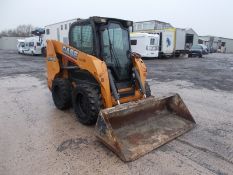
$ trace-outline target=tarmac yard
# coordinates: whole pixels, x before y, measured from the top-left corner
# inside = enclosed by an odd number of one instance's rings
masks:
[[[194,129],[178,138],[140,158],[135,161],[127,163],[122,162],[118,157],[103,145],[97,141],[94,135],[94,126],[90,127],[84,126],[77,121],[72,110],[60,111],[54,106],[50,92],[47,87],[45,69],[45,58],[37,56],[31,56],[19,55],[14,52],[0,50],[0,168],[0,175],[55,175],[114,174],[118,175],[127,174],[155,174],[170,175],[191,174],[218,175],[233,174],[233,54],[210,54],[202,58],[175,58],[155,60],[145,60],[148,70],[148,80],[154,96],[160,96],[172,92],[176,92],[180,94],[198,124]]]

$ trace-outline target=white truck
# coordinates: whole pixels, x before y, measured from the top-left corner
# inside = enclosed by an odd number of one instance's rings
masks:
[[[25,46],[25,40],[23,39],[17,39],[17,50],[19,54],[22,54],[23,52],[23,50]]]
[[[159,56],[159,35],[157,34],[139,33],[134,32],[136,33],[130,33],[131,47],[132,51],[138,53],[144,58],[158,58]]]
[[[35,36],[33,37],[29,37],[24,39],[24,48],[22,50],[22,54],[38,55],[42,54],[41,51],[42,47],[41,46],[42,43],[40,38],[39,36]]]
[[[147,33],[155,34],[159,34],[160,36],[159,55],[159,57],[166,56],[173,56],[171,55],[178,57],[182,54],[186,54],[192,46],[192,45],[196,45],[198,42],[198,35],[191,29],[171,28],[167,28],[169,29],[158,30],[154,30]]]

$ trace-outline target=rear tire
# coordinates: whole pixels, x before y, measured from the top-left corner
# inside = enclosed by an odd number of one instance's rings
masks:
[[[71,95],[72,90],[71,85],[69,81],[70,80],[60,78],[56,78],[53,82],[52,87],[52,95],[55,106],[59,109],[62,110],[69,109],[67,108],[71,107],[72,98]]]
[[[98,116],[99,112],[103,106],[102,103],[101,92],[100,94],[99,88],[92,85],[86,84],[81,84],[77,86],[73,93],[72,99],[74,111],[78,120],[83,124],[86,125],[92,125],[96,123]]]
[[[192,54],[188,54],[188,57],[191,58],[192,56]]]
[[[46,57],[47,55],[47,51],[45,47],[44,46],[41,50],[42,56]]]
[[[202,58],[202,54],[199,54],[199,58]]]
[[[151,90],[149,85],[148,82],[145,82],[145,85],[146,97],[150,97],[151,95]]]

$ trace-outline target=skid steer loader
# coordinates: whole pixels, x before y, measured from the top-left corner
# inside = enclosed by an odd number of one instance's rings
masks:
[[[97,138],[113,151],[124,161],[132,161],[188,131],[195,126],[195,122],[191,114],[178,94],[171,95],[161,98],[156,98],[152,97],[149,85],[146,81],[147,69],[143,61],[137,53],[132,53],[130,47],[129,29],[132,25],[132,21],[101,17],[90,17],[89,19],[83,20],[78,20],[71,25],[69,31],[69,46],[54,40],[47,40],[47,64],[48,86],[52,93],[54,103],[57,108],[63,110],[73,106],[77,119],[82,123],[86,125],[96,124],[95,131]]]

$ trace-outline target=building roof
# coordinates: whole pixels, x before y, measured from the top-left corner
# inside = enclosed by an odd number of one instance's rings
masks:
[[[232,38],[219,37],[210,35],[206,35],[204,36],[199,36],[199,38],[202,37],[212,37],[216,38],[223,39],[233,40]]]
[[[159,37],[159,35],[157,34],[150,34],[142,32],[134,32],[130,33],[130,36],[133,37],[137,37],[138,35],[138,37],[142,36],[155,37]]]
[[[75,18],[73,19],[67,20],[54,23],[44,26],[46,27],[54,25],[63,23],[76,20],[79,20],[81,18]]]
[[[147,21],[138,21],[133,23],[135,23],[148,22],[159,22],[160,23],[172,25],[169,23],[157,20],[149,20]]]

